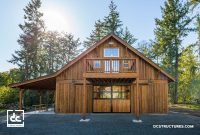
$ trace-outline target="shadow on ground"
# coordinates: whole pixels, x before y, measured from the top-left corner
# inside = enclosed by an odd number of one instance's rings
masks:
[[[91,121],[87,123],[83,122],[79,122],[80,118],[80,115],[58,114],[26,114],[25,121],[25,128],[7,128],[5,122],[0,123],[0,135],[105,135],[147,135],[179,135],[177,134],[184,135],[200,135],[200,117],[199,117],[177,113],[170,112],[169,114],[163,115],[144,115],[140,118],[144,121],[141,123],[133,123],[132,120],[134,117],[130,114],[90,114],[89,117]],[[153,125],[194,125],[194,128],[186,129],[188,128],[153,128]]]

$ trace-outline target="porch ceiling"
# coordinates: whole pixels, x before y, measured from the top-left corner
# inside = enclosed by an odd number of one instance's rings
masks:
[[[15,88],[24,89],[39,90],[55,90],[56,86],[56,79],[55,77],[45,76],[46,77],[41,77],[39,78],[26,81],[25,81],[21,83],[17,83],[10,85],[10,87]]]
[[[135,78],[88,78],[86,79],[94,85],[108,85],[113,84],[118,85],[131,84],[134,80],[135,82]]]

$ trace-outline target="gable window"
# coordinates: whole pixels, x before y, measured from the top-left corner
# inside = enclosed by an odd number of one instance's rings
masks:
[[[100,60],[95,60],[94,63],[94,68],[100,68],[101,66]]]
[[[105,48],[104,51],[104,57],[119,57],[119,48]]]

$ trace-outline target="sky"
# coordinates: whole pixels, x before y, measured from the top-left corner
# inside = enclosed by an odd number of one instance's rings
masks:
[[[96,20],[101,19],[109,13],[108,7],[110,3],[110,0],[47,0],[42,0],[42,5],[40,10],[45,14],[43,18],[46,24],[48,30],[56,30],[71,33],[76,37],[74,38],[80,38],[81,41],[83,41],[88,37],[90,33],[94,28],[94,24]],[[127,26],[130,31],[138,40],[138,42],[147,41],[154,38],[155,18],[161,18],[161,11],[160,7],[164,5],[164,0],[114,0],[117,6],[117,9],[120,13],[120,18],[123,23],[124,27]],[[24,12],[23,10],[29,1],[30,0],[0,0],[0,72],[7,71],[18,66],[12,64],[6,61],[11,59],[15,51],[20,49],[20,46],[17,42],[19,36],[22,32],[18,26],[19,24],[23,24],[23,18]],[[183,41],[183,45],[186,45],[190,43],[194,43],[196,41],[197,37],[196,33],[192,33]]]

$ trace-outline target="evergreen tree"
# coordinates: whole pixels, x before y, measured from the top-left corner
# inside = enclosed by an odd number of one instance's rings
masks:
[[[161,58],[161,62],[163,66],[164,69],[173,75],[176,79],[174,92],[173,99],[174,103],[177,103],[178,95],[177,90],[178,92],[178,81],[179,75],[178,71],[179,67],[179,58],[181,54],[180,49],[182,48],[181,44],[182,42],[182,38],[188,35],[188,32],[192,30],[189,26],[190,22],[194,19],[190,15],[190,8],[189,3],[185,3],[179,0],[168,0],[164,3],[164,7],[161,7],[162,13],[162,18],[160,19],[156,19],[156,27],[155,31],[156,41],[155,45],[153,47],[154,53]]]
[[[109,6],[109,12],[108,16],[105,16],[102,21],[100,20],[96,21],[95,24],[94,29],[88,38],[87,37],[85,42],[84,40],[84,46],[86,49],[90,47],[105,36],[111,33],[113,33],[118,36],[125,40],[128,43],[132,45],[136,40],[132,34],[130,32],[126,26],[125,31],[123,28],[123,24],[119,17],[119,12],[117,10],[117,5],[111,0],[111,2]]]
[[[121,20],[119,18],[119,12],[117,10],[117,5],[111,0],[111,2],[109,6],[109,15],[104,18],[105,25],[105,29],[107,33],[113,33],[117,35],[118,35],[122,34],[120,32],[120,27],[121,29],[123,25]]]
[[[45,71],[46,69],[46,74],[49,74],[57,71],[61,64],[58,62],[60,53],[59,47],[60,43],[59,42],[60,34],[58,32],[54,31],[50,31],[46,32],[44,37],[43,48],[42,46],[44,54],[43,56],[45,63],[46,67]]]
[[[81,45],[80,40],[78,37],[76,40],[72,34],[64,33],[63,33],[62,37],[60,39],[60,54],[61,54],[59,59],[61,60],[61,66],[63,66],[72,60],[81,52],[80,45]]]
[[[107,33],[106,33],[104,25],[104,22],[103,22],[99,20],[98,19],[95,23],[94,28],[95,26],[95,30],[92,30],[92,32],[89,37],[88,36],[85,42],[84,40],[84,47],[87,48],[88,48],[97,42],[105,36],[106,36]]]
[[[20,28],[23,32],[23,34],[21,34],[19,38],[18,43],[20,46],[20,50],[15,51],[15,54],[12,55],[13,57],[9,62],[13,63],[18,65],[23,75],[22,80],[26,80],[32,78],[34,78],[40,75],[40,67],[42,65],[39,61],[40,55],[38,49],[39,48],[41,47],[42,37],[44,30],[44,23],[42,19],[40,18],[44,15],[39,11],[39,9],[41,6],[41,1],[39,0],[31,0],[28,4],[24,9],[25,14],[24,17],[24,24],[20,24],[19,26]]]
[[[122,28],[122,32],[120,33],[122,33],[121,38],[129,44],[132,45],[136,42],[137,39],[131,34],[127,27],[126,26],[124,32]]]

